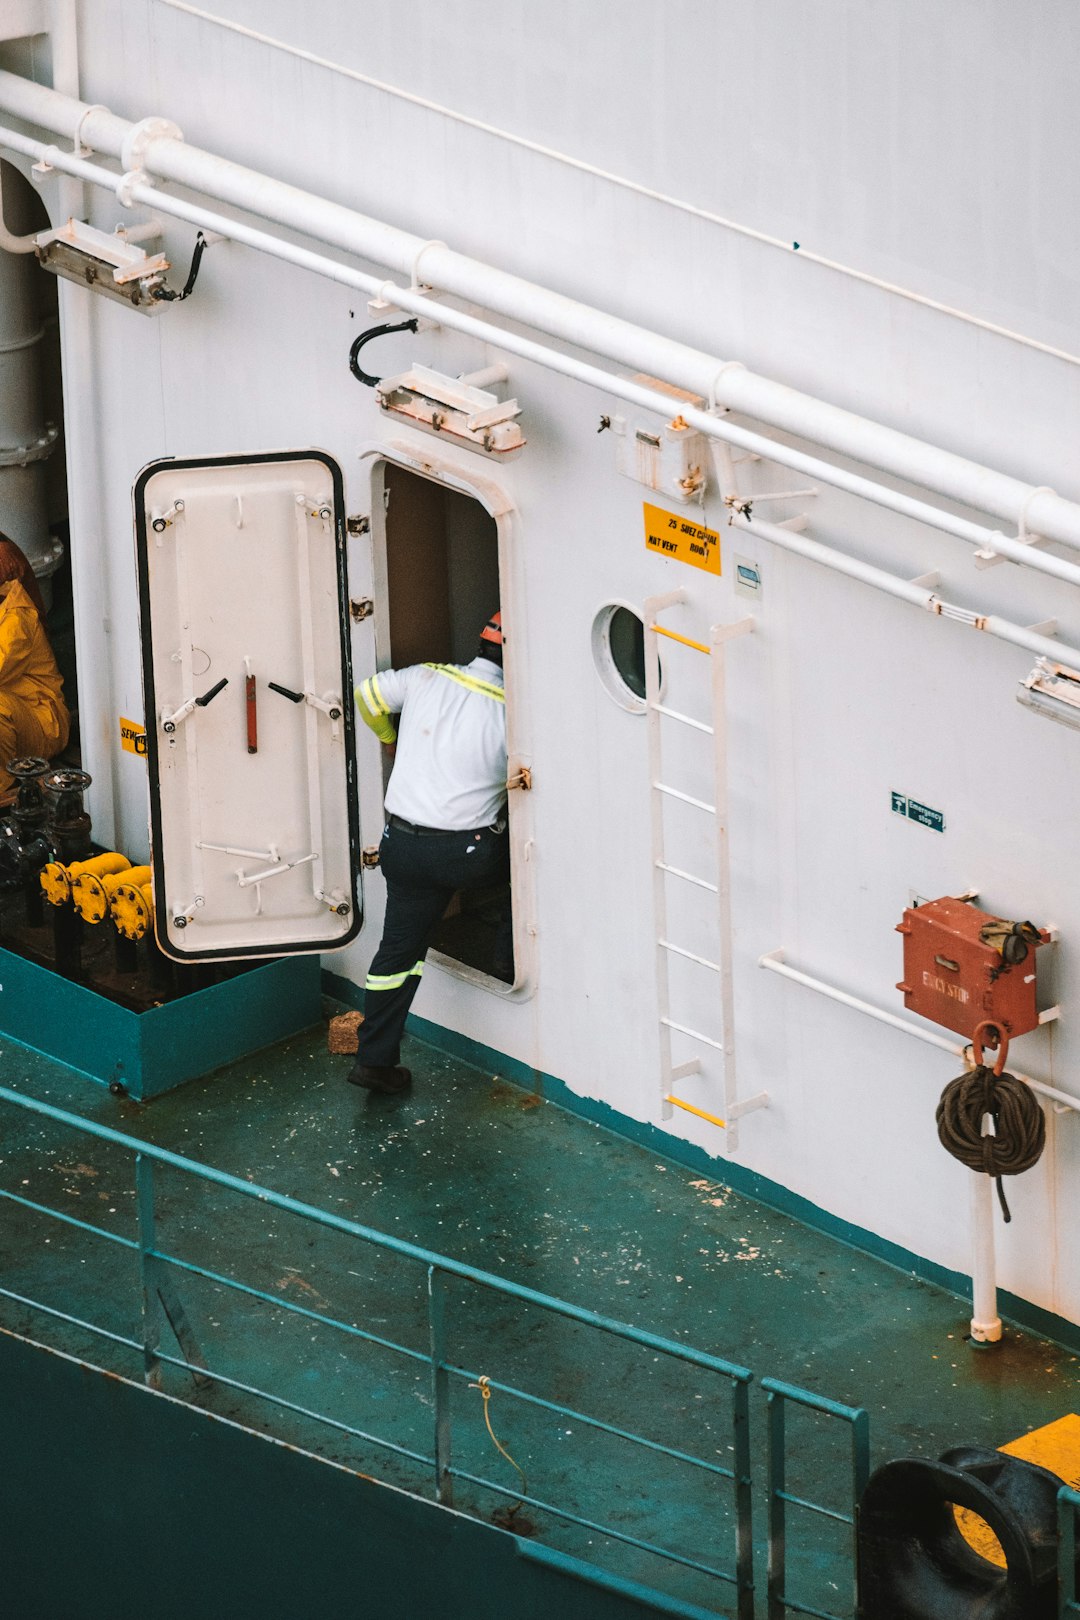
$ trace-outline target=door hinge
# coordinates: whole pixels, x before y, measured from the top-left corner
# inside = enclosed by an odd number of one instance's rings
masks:
[[[350,614],[355,623],[362,622],[374,613],[374,603],[372,598],[364,597],[350,600]]]
[[[362,535],[370,532],[370,517],[365,514],[356,514],[346,517],[346,531],[351,535]]]

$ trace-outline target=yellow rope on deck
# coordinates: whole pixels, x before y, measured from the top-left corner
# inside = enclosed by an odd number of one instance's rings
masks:
[[[477,1384],[470,1384],[468,1388],[478,1388],[482,1394],[484,1419],[490,1437],[499,1452],[515,1469],[521,1477],[523,1498],[527,1493],[527,1481],[525,1473],[498,1439],[493,1430],[489,1414],[489,1404],[491,1397],[490,1381],[488,1375],[480,1375]],[[524,1504],[522,1499],[511,1512],[515,1512]]]

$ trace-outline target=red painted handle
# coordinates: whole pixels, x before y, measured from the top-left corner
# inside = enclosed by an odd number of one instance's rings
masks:
[[[257,736],[257,716],[256,679],[254,675],[247,675],[246,680],[247,749],[250,755],[257,752],[258,745]]]

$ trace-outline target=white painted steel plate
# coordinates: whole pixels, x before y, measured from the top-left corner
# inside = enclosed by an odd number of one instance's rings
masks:
[[[134,491],[142,627],[156,934],[163,951],[180,960],[209,960],[331,950],[352,940],[360,927],[359,840],[347,602],[343,484],[339,465],[320,450],[207,460],[161,460],[142,470]]]

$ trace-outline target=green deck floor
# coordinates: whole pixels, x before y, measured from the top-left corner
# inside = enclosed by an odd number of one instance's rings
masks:
[[[415,1086],[404,1098],[371,1097],[343,1083],[350,1060],[329,1055],[321,1028],[142,1106],[120,1099],[52,1062],[0,1040],[5,1085],[535,1289],[602,1312],[870,1412],[873,1466],[895,1455],[935,1455],[960,1442],[994,1446],[1078,1408],[1080,1367],[1070,1351],[1010,1329],[1001,1347],[975,1351],[966,1342],[966,1303],[730,1191],[720,1181],[683,1168],[414,1040],[407,1049]],[[451,1356],[463,1365],[721,1462],[728,1456],[723,1390],[609,1339],[459,1287],[451,1304]],[[161,1174],[161,1241],[174,1252],[266,1290],[426,1351],[422,1271],[213,1187],[192,1185],[172,1171]],[[192,1278],[178,1281],[192,1325],[213,1368],[421,1451],[431,1449],[427,1369]],[[725,1562],[729,1517],[717,1483],[688,1484],[675,1466],[495,1397],[490,1408],[496,1431],[528,1473],[531,1491],[695,1556]],[[134,1337],[139,1323],[133,1265],[126,1251],[0,1203],[0,1262],[5,1286]],[[134,1199],[128,1155],[3,1108],[0,1186],[130,1236]],[[215,1409],[430,1495],[430,1480],[412,1464],[218,1386],[195,1396]],[[539,1515],[539,1534],[571,1552],[727,1613],[731,1590]],[[808,1602],[849,1614],[850,1576],[842,1532],[811,1528],[793,1519],[790,1588]],[[794,1421],[789,1489],[843,1507],[847,1470],[844,1432],[812,1418]],[[0,1322],[103,1365],[138,1374],[133,1353],[0,1300]],[[516,1476],[486,1439],[477,1391],[455,1390],[455,1459],[512,1487]],[[763,1399],[753,1401],[754,1456],[764,1458]],[[496,1500],[479,1490],[458,1501],[486,1516]],[[756,1533],[765,1530],[760,1466],[755,1464]],[[190,1380],[175,1372],[166,1387],[190,1395]]]

